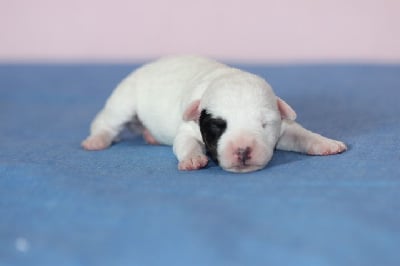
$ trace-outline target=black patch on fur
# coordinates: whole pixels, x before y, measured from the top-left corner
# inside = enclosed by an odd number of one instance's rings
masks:
[[[221,136],[225,131],[227,127],[227,121],[221,118],[216,118],[211,115],[207,110],[202,110],[199,121],[199,125],[202,137],[205,144],[206,151],[210,158],[218,164],[218,156],[217,152],[218,142]]]

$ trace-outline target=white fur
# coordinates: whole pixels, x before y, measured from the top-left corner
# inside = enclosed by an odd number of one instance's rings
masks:
[[[193,56],[181,56],[164,58],[144,66],[135,71],[119,84],[92,123],[90,136],[81,144],[86,150],[97,150],[107,148],[116,138],[126,124],[137,117],[143,125],[145,138],[150,142],[171,145],[179,162],[178,167],[182,170],[192,170],[204,167],[208,161],[198,123],[199,114],[204,107],[215,116],[225,119],[228,125],[218,144],[218,160],[223,169],[235,172],[248,172],[263,168],[271,158],[275,147],[282,149],[322,155],[343,152],[347,147],[341,142],[331,140],[306,130],[294,121],[296,114],[288,104],[276,97],[270,85],[260,77],[225,65],[212,60]],[[237,151],[245,148],[252,150],[248,160],[244,163],[237,159]]]

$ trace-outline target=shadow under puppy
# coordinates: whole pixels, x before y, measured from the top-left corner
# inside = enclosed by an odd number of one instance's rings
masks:
[[[275,148],[285,150],[306,153],[312,155],[327,155],[340,153],[348,149],[344,143],[324,137],[305,129],[294,121],[297,115],[290,106],[275,95],[270,85],[263,79],[257,76],[202,57],[190,56],[165,57],[139,68],[121,82],[116,88],[92,123],[90,136],[82,142],[82,147],[87,150],[100,150],[109,147],[126,125],[142,132],[144,137],[148,143],[173,145],[173,150],[179,162],[178,166],[179,170],[195,170],[206,166],[208,162],[208,155],[225,170],[235,172],[249,172],[264,168],[270,160]]]

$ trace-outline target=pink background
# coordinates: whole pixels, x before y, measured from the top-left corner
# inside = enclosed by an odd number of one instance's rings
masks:
[[[400,62],[400,0],[220,0],[143,0],[139,1],[131,0],[0,0],[0,61],[59,61],[112,62],[141,60],[162,55],[182,53],[201,54],[227,60],[269,62]]]

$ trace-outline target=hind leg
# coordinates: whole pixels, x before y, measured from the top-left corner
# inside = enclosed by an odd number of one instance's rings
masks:
[[[92,122],[90,135],[81,143],[82,147],[87,150],[101,150],[109,147],[123,129],[124,125],[130,121],[135,114],[134,90],[134,86],[131,81],[126,80],[119,84],[107,101],[105,106],[98,114]]]
[[[158,145],[160,144],[147,128],[145,128],[145,127],[137,116],[135,116],[132,121],[127,124],[128,129],[133,133],[135,134],[138,133],[142,134],[143,137],[146,142],[147,143],[151,145]]]
[[[152,135],[148,129],[144,128],[142,133],[143,137],[148,144],[153,145],[159,145],[159,143]]]

